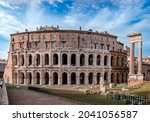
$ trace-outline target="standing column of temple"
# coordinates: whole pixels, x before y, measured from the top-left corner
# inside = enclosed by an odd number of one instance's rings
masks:
[[[142,75],[142,41],[140,41],[139,44],[139,51],[138,64],[138,75]]]
[[[130,45],[130,67],[129,70],[130,68],[129,74],[132,75],[134,74],[134,43],[131,42]]]

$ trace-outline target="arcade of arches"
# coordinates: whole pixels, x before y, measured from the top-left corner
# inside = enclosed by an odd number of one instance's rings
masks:
[[[13,55],[13,63],[14,67],[16,66],[29,68],[33,70],[14,70],[13,81],[14,84],[38,85],[79,85],[98,84],[100,83],[100,79],[103,78],[105,82],[116,83],[123,83],[127,82],[127,77],[128,73],[123,71],[123,70],[115,72],[113,72],[113,68],[111,67],[121,67],[126,65],[125,62],[126,58],[123,56],[117,56],[108,54],[96,53],[86,54],[88,53],[80,53],[79,55],[76,53],[60,52],[62,53],[56,52],[54,52],[50,54],[49,53],[41,54],[25,54]],[[38,67],[41,67],[38,72],[37,67],[38,69]],[[67,70],[73,68],[74,66],[74,70]],[[45,67],[47,69],[42,69]],[[83,66],[85,70],[82,69]]]

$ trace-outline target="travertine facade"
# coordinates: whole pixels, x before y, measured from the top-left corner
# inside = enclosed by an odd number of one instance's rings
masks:
[[[123,44],[117,41],[117,36],[112,35],[106,32],[102,33],[88,31],[76,30],[61,30],[57,28],[51,27],[46,27],[44,28],[42,27],[36,31],[28,32],[26,29],[26,32],[13,34],[11,36],[11,44],[8,59],[7,65],[5,69],[4,78],[8,83],[17,84],[22,84],[29,85],[27,84],[38,85],[36,84],[43,85],[66,85],[99,84],[100,78],[102,77],[106,83],[107,82],[118,83],[127,82],[127,77],[128,71],[126,61],[127,63],[127,55],[123,49]]]

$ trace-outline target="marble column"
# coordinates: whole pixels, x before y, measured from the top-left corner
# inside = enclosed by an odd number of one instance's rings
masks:
[[[130,69],[129,74],[132,75],[134,74],[134,43],[130,43],[130,66],[129,71]]]
[[[138,64],[138,75],[142,75],[142,41],[140,41],[139,44],[139,51]]]

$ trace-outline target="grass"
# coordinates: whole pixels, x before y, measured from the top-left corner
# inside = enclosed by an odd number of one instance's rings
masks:
[[[113,91],[114,91],[123,93],[135,95],[146,96],[150,96],[150,85],[137,86],[133,87],[129,87],[126,85],[118,86],[120,85],[116,86],[113,86],[113,88],[108,90]],[[128,91],[122,91],[122,87],[127,88],[130,90]]]
[[[61,90],[56,89],[40,88],[36,88],[36,92],[37,91],[49,94],[54,95],[65,98],[71,100],[79,102],[82,104],[98,105],[123,105],[123,103],[121,101],[107,98],[104,96],[97,94],[86,95],[80,92],[75,91]]]

